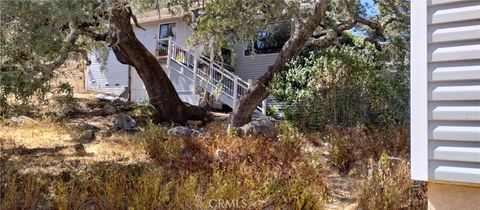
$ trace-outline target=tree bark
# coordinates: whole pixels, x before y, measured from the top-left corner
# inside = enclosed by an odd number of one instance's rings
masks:
[[[127,64],[133,66],[142,80],[146,88],[151,104],[155,107],[159,114],[160,120],[164,122],[171,122],[185,124],[187,120],[204,120],[208,113],[205,109],[185,103],[179,97],[172,83],[166,74],[158,61],[145,47],[136,37],[130,21],[133,15],[129,9],[124,7],[116,7],[112,9],[110,20],[109,35],[107,39],[116,56],[118,61],[123,64]]]
[[[230,117],[230,123],[235,127],[239,127],[251,121],[252,115],[256,108],[270,93],[267,87],[268,87],[274,76],[276,74],[283,71],[286,65],[292,58],[298,54],[309,38],[324,19],[329,4],[329,0],[318,0],[315,4],[314,12],[307,22],[301,26],[297,27],[295,31],[285,44],[277,57],[275,62],[273,65],[269,66],[267,71],[247,89],[246,93],[241,98],[235,107]]]

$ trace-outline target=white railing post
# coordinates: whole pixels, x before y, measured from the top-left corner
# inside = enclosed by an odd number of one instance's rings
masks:
[[[170,60],[172,57],[172,52],[173,54],[172,50],[173,48],[172,43],[172,39],[170,36],[168,39],[167,54],[167,67],[171,66],[170,65]]]
[[[193,65],[193,80],[194,84],[193,89],[194,87],[194,92],[195,92],[197,85],[197,75],[198,63],[198,59],[197,55],[192,55],[194,56]]]
[[[159,39],[155,38],[155,47],[154,52],[155,50],[154,54],[157,58],[159,55],[158,51],[159,47]]]
[[[265,115],[267,115],[267,99],[266,99],[262,101],[262,113]]]
[[[234,80],[233,89],[233,107],[231,108],[235,108],[237,102],[237,98],[238,84],[238,76],[236,75],[234,75],[234,79],[233,82]]]
[[[170,62],[172,55],[173,51],[172,53],[173,45],[172,39],[171,35],[168,39],[167,54],[167,74],[169,78],[170,76]]]

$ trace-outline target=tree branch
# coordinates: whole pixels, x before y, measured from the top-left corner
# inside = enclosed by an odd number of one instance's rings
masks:
[[[347,21],[341,24],[335,29],[326,29],[319,32],[315,35],[311,37],[314,39],[311,39],[309,44],[305,45],[307,49],[321,48],[325,48],[337,43],[337,38],[341,36],[342,35],[344,31],[352,29],[355,25],[356,23],[357,22],[355,20]]]
[[[131,9],[131,7],[127,7],[127,9],[129,13],[130,16],[134,22],[134,23],[136,27],[141,29],[145,31],[146,29],[141,26],[140,25],[138,22],[137,18],[136,17],[133,13]]]
[[[55,69],[62,65],[65,62],[69,55],[69,52],[75,47],[75,43],[77,40],[79,36],[79,31],[77,27],[72,20],[69,23],[70,32],[66,37],[63,42],[64,42],[64,45],[59,56],[53,61],[49,64],[42,68],[46,71],[50,71]]]
[[[80,53],[82,56],[86,61],[86,65],[89,66],[91,64],[91,60],[89,59],[87,50],[81,48],[75,47],[74,46],[71,51]]]
[[[78,31],[79,34],[89,37],[95,40],[96,41],[108,41],[106,40],[108,36],[108,32],[107,32],[100,34],[94,32],[88,29],[84,28],[79,28]]]

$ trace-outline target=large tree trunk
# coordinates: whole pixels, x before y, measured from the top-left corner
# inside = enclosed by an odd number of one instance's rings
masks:
[[[314,12],[307,22],[303,25],[296,24],[295,31],[283,47],[276,59],[275,63],[267,68],[269,69],[256,81],[250,86],[245,94],[241,98],[235,107],[230,117],[230,123],[235,127],[241,126],[251,121],[252,115],[256,108],[270,93],[267,88],[272,80],[274,75],[284,70],[286,63],[290,61],[293,57],[297,55],[318,26],[323,20],[330,0],[318,0],[315,5]]]
[[[184,124],[188,120],[204,120],[207,114],[205,109],[185,103],[180,99],[174,87],[158,61],[143,45],[136,37],[131,24],[132,13],[128,8],[122,7],[117,7],[112,10],[110,19],[109,40],[111,46],[119,62],[133,66],[136,70],[145,85],[151,104],[157,109],[160,119],[165,122],[172,122]]]

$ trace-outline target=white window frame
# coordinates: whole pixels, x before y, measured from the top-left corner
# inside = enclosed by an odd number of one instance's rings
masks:
[[[173,22],[165,22],[159,23],[158,28],[156,34],[156,36],[159,40],[160,38],[160,28],[162,25],[175,24],[175,27],[173,33],[174,31],[174,36],[172,38],[174,41],[177,35],[177,25],[178,25],[176,21],[171,21]]]

